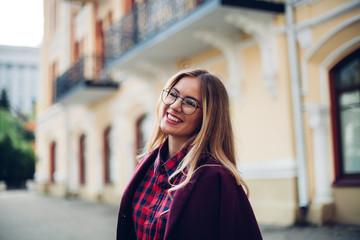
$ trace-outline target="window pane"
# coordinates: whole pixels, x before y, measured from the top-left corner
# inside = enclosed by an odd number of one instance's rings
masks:
[[[341,111],[340,114],[342,145],[343,163],[344,173],[349,174],[360,173],[360,92],[358,89],[357,91],[347,92],[340,95],[340,107]]]
[[[342,88],[354,85],[360,83],[360,57],[358,57],[354,59],[344,67],[340,70],[339,75],[339,80],[335,82],[338,88]]]

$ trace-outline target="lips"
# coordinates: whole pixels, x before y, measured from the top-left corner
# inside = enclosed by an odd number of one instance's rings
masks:
[[[179,118],[169,113],[167,113],[167,118],[171,121],[178,123],[182,122],[183,121]]]

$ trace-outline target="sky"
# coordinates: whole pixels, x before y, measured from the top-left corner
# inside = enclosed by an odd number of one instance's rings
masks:
[[[44,22],[43,17],[43,0],[0,0],[0,45],[24,46],[31,47],[40,47],[41,43],[42,43]]]

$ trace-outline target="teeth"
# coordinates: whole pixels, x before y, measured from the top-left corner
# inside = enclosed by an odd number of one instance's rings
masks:
[[[182,121],[181,120],[169,114],[168,113],[168,118],[173,121],[178,122]]]

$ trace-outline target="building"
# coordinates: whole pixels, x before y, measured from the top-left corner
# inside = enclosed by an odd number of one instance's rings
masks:
[[[1,45],[0,48],[0,90],[5,89],[8,93],[11,109],[16,113],[20,113],[26,115],[33,115],[35,104],[40,93],[39,89],[40,83],[40,52],[39,48],[9,46]]]
[[[253,0],[234,1],[220,0],[126,0],[97,0],[87,1],[45,0],[45,32],[43,48],[44,83],[36,130],[38,159],[36,175],[39,191],[58,196],[74,195],[91,200],[100,200],[118,204],[122,193],[136,165],[136,155],[151,131],[157,100],[165,81],[182,67],[199,67],[209,69],[221,77],[229,91],[238,150],[239,168],[250,188],[250,199],[259,223],[264,224],[291,225],[298,221],[305,221],[316,224],[339,223],[360,225],[360,128],[359,124],[360,74],[360,0],[301,0],[297,1]]]

